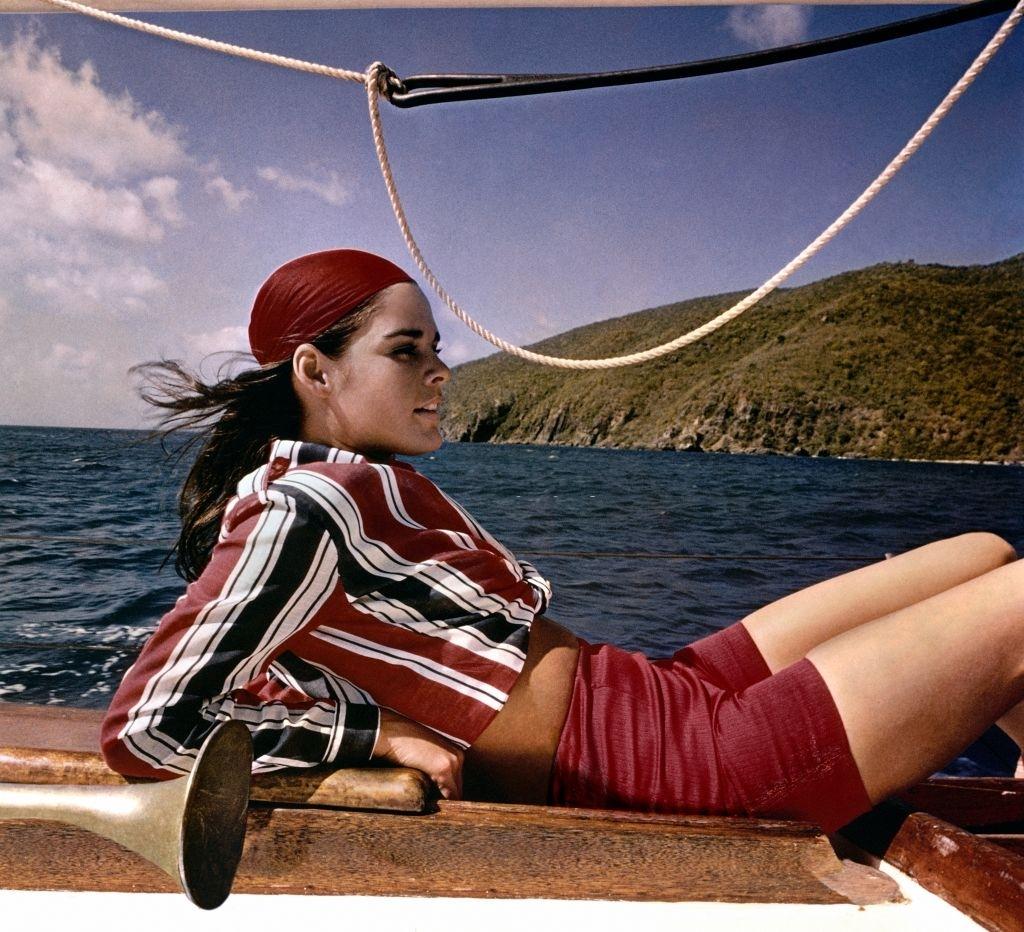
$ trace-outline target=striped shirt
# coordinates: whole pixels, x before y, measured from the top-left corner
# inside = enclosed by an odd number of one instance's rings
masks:
[[[236,718],[248,725],[254,740],[254,771],[367,762],[377,739],[381,706],[425,725],[464,749],[473,743],[502,708],[524,664],[531,622],[547,605],[551,587],[528,562],[518,560],[440,489],[406,463],[373,464],[357,454],[313,443],[275,441],[267,464],[245,477],[225,509],[219,539],[207,567],[164,618],[121,683],[104,721],[100,747],[109,766],[129,776],[173,777],[190,770],[201,743],[219,721]]]

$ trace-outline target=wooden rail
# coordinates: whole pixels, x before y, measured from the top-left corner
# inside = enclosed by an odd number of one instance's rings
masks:
[[[245,848],[233,888],[235,892],[415,896],[842,904],[864,905],[901,900],[896,883],[879,871],[837,858],[827,839],[812,826],[800,823],[707,817],[669,817],[463,802],[442,802],[433,814],[415,815],[256,805],[250,808]],[[26,820],[0,822],[0,884],[7,888],[161,892],[174,890],[173,882],[156,867],[114,843],[60,823]]]

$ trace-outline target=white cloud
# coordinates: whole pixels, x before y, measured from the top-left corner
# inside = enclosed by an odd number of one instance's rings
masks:
[[[63,322],[57,340],[43,328],[30,328],[30,321],[19,319],[20,327],[8,334],[10,340],[0,342],[0,365],[8,376],[1,420],[43,424],[68,424],[99,427],[117,423],[128,425],[139,423],[133,412],[137,408],[126,373],[128,367],[138,359],[131,352],[132,338],[125,333],[122,340],[97,339],[86,322],[71,321]]]
[[[141,195],[124,187],[104,187],[74,174],[71,170],[37,159],[26,162],[14,162],[0,169],[0,178],[3,182],[4,196],[0,211],[0,228],[27,224],[43,231],[56,234],[84,230],[115,237],[134,242],[159,241],[163,236],[163,226],[148,212]]]
[[[122,179],[159,172],[163,174],[188,162],[177,130],[154,111],[145,112],[126,92],[116,97],[101,89],[96,71],[88,61],[75,72],[63,66],[58,49],[40,47],[32,36],[20,36],[7,45],[0,45],[0,97],[5,102],[11,135],[33,156],[61,165],[74,166],[99,179]]]
[[[253,192],[243,187],[237,187],[221,175],[206,181],[205,190],[209,193],[220,197],[230,212],[237,212],[245,202],[254,197]]]
[[[481,340],[467,340],[459,339],[449,340],[442,340],[441,358],[447,365],[453,367],[469,360],[480,357],[483,353],[481,346],[488,346]]]
[[[801,5],[768,5],[733,7],[728,14],[727,27],[736,38],[755,49],[761,49],[804,41],[808,38],[807,29],[811,13],[808,7]]]
[[[86,377],[99,361],[99,354],[93,349],[77,349],[69,345],[57,342],[52,345],[49,353],[43,362],[43,369],[77,380]]]
[[[149,179],[141,184],[140,189],[144,197],[153,203],[159,217],[166,222],[176,226],[181,224],[184,218],[178,200],[179,183],[177,179],[169,176],[162,176]]]
[[[80,264],[63,262],[60,257],[54,257],[54,262],[24,273],[24,284],[27,292],[41,297],[51,306],[57,307],[62,314],[84,314],[95,312],[137,311],[146,308],[149,300],[166,292],[166,285],[145,266],[122,260],[116,263],[84,267]]]
[[[259,169],[257,173],[261,179],[285,191],[310,193],[333,206],[341,206],[350,199],[350,192],[336,172],[330,171],[326,180],[321,180],[293,175],[277,167],[268,166]]]
[[[163,241],[168,230],[184,224],[179,179],[170,172],[192,165],[177,130],[156,112],[146,112],[128,95],[105,91],[97,71],[88,62],[75,71],[62,64],[60,50],[41,46],[35,35],[23,34],[0,44],[0,242],[0,300],[24,315],[38,316],[137,313],[168,293],[165,283],[149,268],[145,250]]]
[[[215,353],[228,352],[249,352],[248,333],[247,325],[222,327],[218,330],[185,335],[184,340],[191,357],[198,360]]]

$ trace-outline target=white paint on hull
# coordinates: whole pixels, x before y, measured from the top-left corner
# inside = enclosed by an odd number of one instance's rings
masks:
[[[907,901],[861,907],[850,905],[691,903],[394,897],[232,895],[222,907],[209,913],[199,910],[178,894],[95,893],[0,891],[0,912],[13,927],[20,927],[19,918],[46,917],[48,927],[74,928],[76,932],[109,932],[113,929],[144,928],[148,932],[215,932],[230,928],[297,928],[401,929],[405,932],[442,932],[479,927],[491,932],[520,932],[524,929],[577,928],[593,932],[619,932],[623,929],[666,930],[725,929],[731,932],[820,932],[826,923],[828,932],[907,932],[931,929],[953,932],[981,929],[976,923],[884,862],[878,868],[895,879]]]

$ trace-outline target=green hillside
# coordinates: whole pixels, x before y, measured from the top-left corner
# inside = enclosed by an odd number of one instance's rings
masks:
[[[886,458],[1024,461],[1024,252],[997,264],[965,267],[885,263],[773,294],[735,321],[696,344],[648,364],[606,371],[573,372],[532,365],[501,353],[457,367],[445,407],[445,432],[451,440]],[[531,346],[540,352],[573,357],[614,356],[663,343],[711,319],[746,293],[699,298],[577,328]]]

